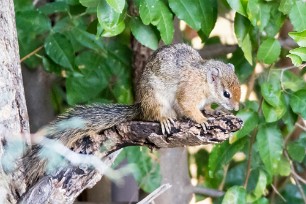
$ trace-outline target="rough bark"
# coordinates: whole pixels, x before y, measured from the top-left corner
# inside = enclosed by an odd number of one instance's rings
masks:
[[[1,161],[0,168],[0,203],[15,202],[15,195],[24,190],[26,185],[23,180],[16,183],[16,176],[21,173],[22,167],[20,168],[12,174],[11,172],[15,167],[13,164],[16,159],[20,158],[23,152],[24,144],[22,141],[28,140],[29,136],[29,129],[28,118],[24,94],[22,80],[20,65],[18,44],[13,0],[6,1],[0,1],[0,63],[0,94],[1,92],[0,103],[0,154]],[[18,145],[14,150],[13,145]]]
[[[38,180],[22,197],[22,203],[36,203],[40,201],[43,203],[61,202],[62,203],[72,203],[74,200],[84,189],[92,187],[96,182],[100,180],[106,169],[96,164],[102,159],[106,166],[110,166],[116,157],[118,150],[123,147],[135,145],[146,146],[152,149],[180,147],[222,142],[228,138],[232,132],[239,130],[242,125],[242,121],[234,116],[225,114],[215,114],[213,115],[205,114],[209,118],[207,131],[205,134],[200,125],[188,120],[180,121],[176,121],[176,127],[171,127],[172,135],[162,135],[160,125],[153,122],[133,121],[122,123],[111,128],[104,130],[95,129],[100,124],[93,124],[89,125],[96,131],[89,130],[88,132],[81,130],[72,131],[73,134],[81,134],[80,139],[74,142],[70,149],[74,151],[73,153],[69,150],[60,149],[59,143],[52,146],[51,140],[43,136],[40,144],[33,147],[33,153],[26,155],[31,157],[36,156],[43,145],[47,143],[47,148],[56,151],[69,160],[66,164],[55,169],[51,173],[44,170],[44,160],[37,161],[35,168],[43,172],[41,176]],[[32,161],[30,157],[24,160]],[[98,160],[93,155],[98,156]],[[112,171],[111,175],[116,174]]]

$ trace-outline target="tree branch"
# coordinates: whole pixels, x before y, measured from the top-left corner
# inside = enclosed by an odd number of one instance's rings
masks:
[[[219,143],[228,139],[231,133],[239,130],[242,126],[242,121],[233,115],[223,114],[214,115],[210,114],[205,114],[209,119],[206,133],[205,134],[201,126],[189,120],[176,121],[176,127],[171,128],[172,135],[162,135],[161,128],[159,123],[153,122],[133,121],[125,122],[105,130],[97,130],[93,132],[92,130],[85,130],[72,131],[73,134],[82,134],[79,140],[75,141],[70,148],[73,151],[81,154],[94,155],[101,159],[110,167],[114,160],[118,154],[118,150],[126,146],[146,146],[152,149],[191,146],[213,143]],[[77,164],[67,160],[65,165],[62,165],[52,171],[46,169],[46,159],[39,156],[43,148],[42,144],[36,144],[33,148],[25,157],[24,162],[30,162],[29,167],[34,169],[26,169],[25,173],[42,172],[37,178],[27,182],[32,183],[32,187],[24,194],[21,203],[35,203],[40,200],[44,200],[47,202],[51,202],[60,200],[64,203],[72,203],[79,194],[85,189],[91,187],[100,180],[105,173],[100,171],[91,164],[86,161],[82,164]],[[43,187],[46,183],[51,185],[51,191],[42,191]],[[39,192],[35,197],[31,196],[34,192]],[[59,156],[67,155],[69,159],[68,153],[63,153]],[[25,175],[25,179],[32,177]]]

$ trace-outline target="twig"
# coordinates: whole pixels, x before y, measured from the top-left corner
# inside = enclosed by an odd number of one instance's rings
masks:
[[[37,48],[33,51],[22,58],[21,57],[20,63],[24,61],[30,57],[35,54],[43,48],[43,45]]]
[[[252,152],[252,148],[253,144],[254,144],[258,129],[256,128],[253,133],[251,137],[249,149],[248,155],[247,168],[247,172],[244,184],[245,189],[247,187],[250,174],[251,170],[251,166]],[[262,106],[263,101],[263,97],[262,96],[259,103],[258,112],[259,114]]]
[[[219,57],[223,55],[230,54],[228,53],[233,53],[238,47],[238,45],[226,45],[218,44],[215,44],[211,45],[207,45],[201,50],[199,50],[200,55],[205,59],[209,59]]]
[[[218,188],[221,192],[222,191],[224,187],[227,174],[228,168],[229,168],[229,164],[227,165],[225,165],[224,170],[224,175],[222,180]]]
[[[294,168],[293,163],[288,154],[287,151],[284,151],[284,154],[285,156],[289,161],[290,166],[291,170],[291,174],[296,183],[297,186],[304,202],[305,204],[306,202],[306,197],[304,193],[304,191],[300,183],[299,176],[297,178],[297,174]],[[303,178],[302,181],[303,182],[305,182]]]
[[[256,127],[256,131],[255,129],[251,137],[250,142],[248,154],[247,169],[244,185],[245,190],[246,189],[248,184],[249,176],[250,178],[251,168],[251,164],[252,152],[252,148],[254,141],[255,143],[255,138],[258,130],[257,129]]]
[[[271,186],[276,194],[285,202],[286,202],[286,200],[278,191],[272,183]]]
[[[298,123],[296,123],[296,126],[300,128],[304,131],[306,131],[306,127],[305,127],[302,125]]]
[[[195,186],[194,187],[193,185],[192,190],[195,194],[200,194],[211,197],[220,197],[224,195],[224,192],[219,190],[216,190],[208,188],[201,187]]]
[[[167,183],[168,184],[164,184],[155,190],[139,202],[136,204],[148,204],[150,203],[156,198],[167,190],[171,187],[172,187],[171,185]]]

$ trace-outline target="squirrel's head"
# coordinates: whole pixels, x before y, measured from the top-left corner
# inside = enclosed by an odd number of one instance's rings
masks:
[[[241,94],[241,90],[239,81],[234,71],[234,66],[231,64],[226,64],[219,61],[210,60],[205,62],[205,66],[207,69],[207,81],[209,86],[212,91],[212,102],[218,103],[220,105],[229,110],[239,110],[239,103]]]

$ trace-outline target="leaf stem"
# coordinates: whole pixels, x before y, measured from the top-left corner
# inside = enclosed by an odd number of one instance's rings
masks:
[[[33,51],[28,54],[22,58],[20,59],[20,63],[31,57],[31,56],[35,54],[43,48],[43,45],[37,48]]]
[[[258,129],[257,127],[253,132],[252,136],[251,136],[249,148],[248,154],[247,169],[244,185],[245,190],[246,189],[248,184],[249,176],[250,178],[251,169],[251,165],[252,151],[252,147],[255,141],[256,136]]]

